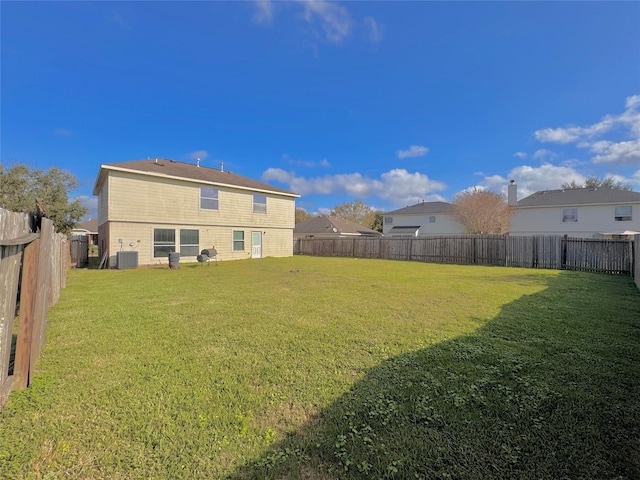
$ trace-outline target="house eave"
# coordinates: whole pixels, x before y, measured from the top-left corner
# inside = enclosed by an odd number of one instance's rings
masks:
[[[269,194],[294,198],[299,198],[300,194],[282,192],[273,190],[247,187],[219,182],[215,182],[184,177],[160,173],[149,172],[103,164],[100,168],[100,172],[93,189],[93,195],[98,195],[100,186],[101,186],[109,171],[114,171],[145,176],[168,179],[176,180],[203,185],[209,185],[253,192],[269,193]]]

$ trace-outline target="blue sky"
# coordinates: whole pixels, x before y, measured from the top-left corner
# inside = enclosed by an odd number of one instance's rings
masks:
[[[73,193],[95,212],[96,199],[90,194],[101,164],[160,157],[218,167],[300,193],[297,205],[312,213],[323,212],[343,202],[358,199],[377,209],[392,210],[424,200],[452,200],[456,193],[475,186],[504,192],[509,179],[517,181],[520,199],[536,190],[559,188],[563,182],[610,174],[640,189],[640,2],[313,2],[1,2],[1,161],[6,167],[19,162],[38,168],[62,167],[76,175],[81,186]]]

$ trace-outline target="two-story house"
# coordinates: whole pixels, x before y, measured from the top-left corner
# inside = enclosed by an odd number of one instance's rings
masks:
[[[445,202],[422,202],[417,204],[389,212],[384,214],[383,221],[383,235],[389,237],[414,237],[440,235],[465,234],[465,229],[451,214],[452,204]]]
[[[592,189],[586,188],[539,191],[521,200],[516,202],[516,186],[513,181],[509,187],[509,204],[515,207],[511,222],[510,235],[567,235],[571,237],[588,238],[626,239],[640,233],[640,193],[626,190],[603,188]]]
[[[215,248],[219,259],[226,260],[271,256],[280,257],[293,255],[293,231],[295,224],[295,200],[300,195],[226,171],[165,159],[149,159],[101,165],[92,194],[98,195],[98,233],[101,258],[108,256],[108,265],[115,268],[117,251],[137,251],[139,265],[167,263],[168,252],[178,252],[185,261],[194,261],[201,250]]]

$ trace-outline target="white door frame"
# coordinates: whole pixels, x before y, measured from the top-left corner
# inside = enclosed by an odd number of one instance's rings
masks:
[[[251,259],[257,259],[262,258],[262,237],[263,233],[260,231],[251,231]],[[257,243],[255,242],[257,238]]]

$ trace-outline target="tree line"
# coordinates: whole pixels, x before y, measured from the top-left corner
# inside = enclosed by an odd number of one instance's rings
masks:
[[[50,167],[46,171],[17,163],[6,169],[0,162],[0,208],[16,212],[38,212],[53,221],[56,232],[68,235],[88,211],[81,203],[79,199],[69,200],[69,192],[77,187],[77,180],[74,175],[58,167]]]

